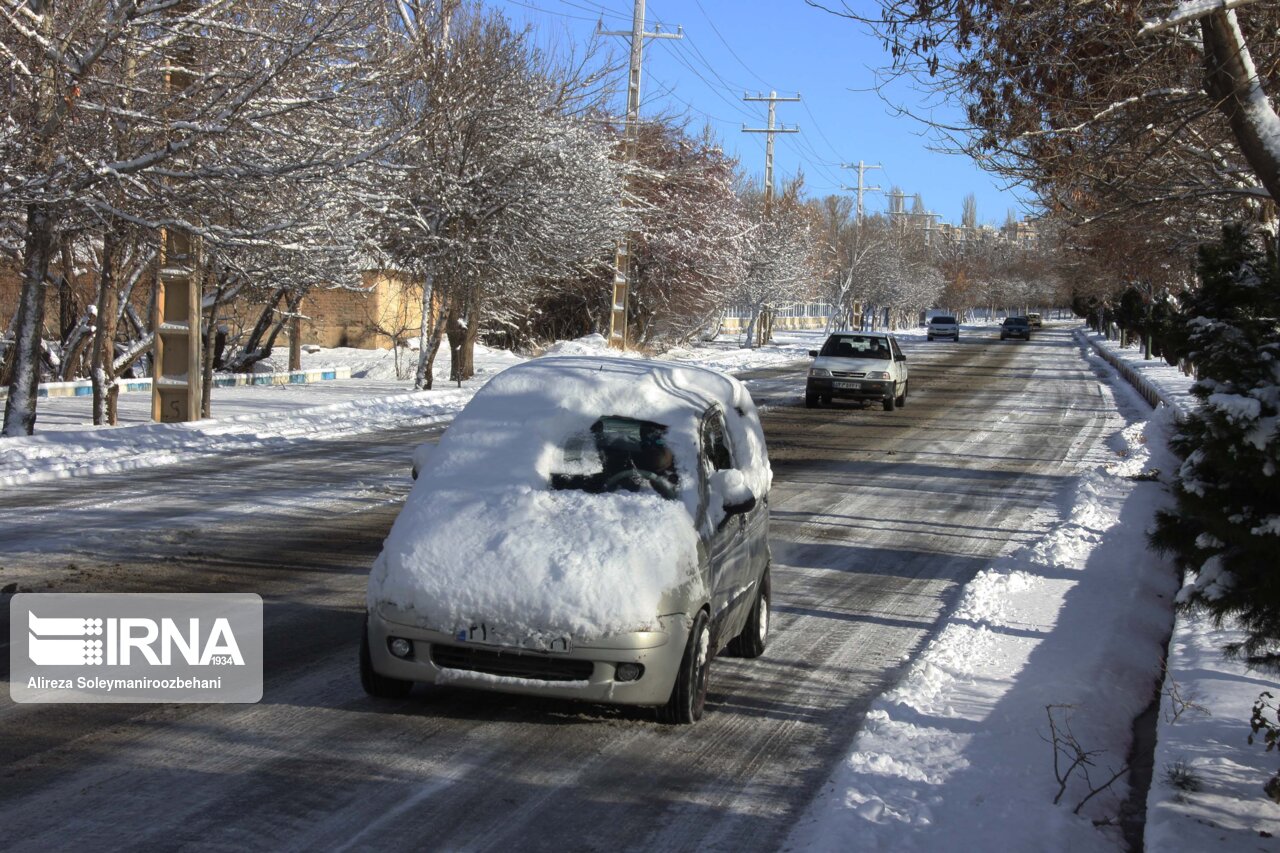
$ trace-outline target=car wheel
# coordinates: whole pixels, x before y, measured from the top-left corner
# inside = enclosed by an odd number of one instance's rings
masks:
[[[362,687],[368,695],[380,698],[404,698],[410,691],[414,682],[380,675],[373,669],[369,645],[368,619],[366,615],[362,629],[360,656],[360,676]]]
[[[658,721],[669,724],[691,724],[700,719],[704,711],[709,679],[709,667],[712,655],[710,631],[706,611],[699,611],[695,618],[672,692],[667,704],[658,709]]]
[[[932,342],[934,339],[935,338],[931,335],[928,335],[927,338],[928,341]]]
[[[769,572],[767,568],[761,579],[758,594],[741,633],[728,644],[729,653],[735,656],[745,658],[757,658],[764,652],[767,643],[769,630],[771,589]]]
[[[896,402],[898,407],[905,407],[907,398],[909,382],[904,382],[903,393],[897,398]]]
[[[887,412],[891,412],[895,410],[895,399],[892,395],[883,400],[883,410]]]
[[[815,394],[806,393],[805,398],[805,404],[807,408],[817,408],[819,404],[819,395]]]
[[[821,403],[824,405],[829,405],[832,403],[833,399],[831,395],[823,395],[821,398]]]

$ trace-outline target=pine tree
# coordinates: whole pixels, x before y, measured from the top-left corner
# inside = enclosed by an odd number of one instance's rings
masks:
[[[1202,405],[1182,425],[1172,444],[1184,460],[1175,485],[1176,508],[1158,513],[1152,544],[1175,555],[1182,567],[1196,573],[1177,599],[1184,608],[1207,610],[1219,624],[1229,616],[1244,630],[1245,640],[1227,647],[1226,653],[1280,669],[1280,497],[1280,270],[1274,253],[1260,251],[1257,240],[1240,227],[1228,227],[1220,244],[1201,247],[1199,257],[1200,289],[1188,297],[1181,311],[1186,331],[1182,354],[1196,364],[1201,379],[1191,389]]]

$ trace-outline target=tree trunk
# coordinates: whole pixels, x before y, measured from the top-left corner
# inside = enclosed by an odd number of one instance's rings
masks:
[[[448,321],[441,317],[440,313],[443,309],[443,299],[435,308],[435,314],[433,318],[433,327],[424,358],[421,359],[420,372],[425,371],[425,389],[429,390],[433,387],[434,369],[434,364]]]
[[[115,399],[118,392],[114,370],[114,350],[118,308],[117,265],[119,248],[113,223],[108,222],[104,231],[102,261],[95,303],[97,311],[91,360],[91,376],[93,395],[93,421],[95,425],[115,425]]]
[[[424,279],[420,317],[418,358],[414,379],[415,390],[429,390],[432,385],[432,362],[434,355],[431,351],[431,342],[434,337],[438,324],[437,291],[434,285],[435,275],[433,269],[428,269]]]
[[[451,300],[445,330],[449,341],[451,361],[450,381],[460,384],[464,377],[463,353],[466,336],[465,313],[465,305],[462,296],[456,293],[455,288],[455,294]]]
[[[64,238],[61,242],[61,263],[62,267],[58,290],[59,324],[59,338],[65,342],[77,325],[77,311],[72,287],[74,274],[74,266],[72,246],[69,238]]]
[[[211,402],[217,346],[218,326],[217,319],[219,307],[224,301],[227,281],[225,276],[218,274],[214,297],[208,311],[208,319],[204,325],[203,350],[201,365],[201,418],[211,418]]]
[[[1280,200],[1280,119],[1262,87],[1261,81],[1238,24],[1235,12],[1219,10],[1200,19],[1204,45],[1205,83],[1206,92],[1227,119],[1242,154],[1273,200]]]
[[[291,319],[290,326],[289,365],[289,371],[301,371],[301,317],[295,316]]]
[[[24,252],[24,261],[12,356],[12,374],[8,389],[3,425],[0,435],[10,437],[33,434],[40,377],[40,356],[46,292],[46,282],[58,216],[56,211],[43,204],[30,204],[28,208]]]
[[[476,288],[473,292],[468,304],[467,319],[462,348],[460,370],[461,379],[465,380],[473,377],[475,373],[474,366],[474,350],[480,327],[480,320],[481,312],[479,295],[475,292]]]

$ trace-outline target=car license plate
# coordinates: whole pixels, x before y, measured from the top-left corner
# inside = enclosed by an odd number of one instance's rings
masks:
[[[860,382],[840,381],[838,380],[833,382],[833,387],[838,389],[851,390],[860,390],[862,386]]]
[[[567,653],[572,649],[569,636],[533,635],[517,639],[513,636],[493,629],[482,623],[455,630],[455,637],[458,642],[500,647],[518,650],[554,653]]]

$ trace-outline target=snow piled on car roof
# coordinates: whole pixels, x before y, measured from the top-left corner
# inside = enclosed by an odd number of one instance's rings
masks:
[[[772,476],[757,413],[749,393],[738,380],[714,370],[645,360],[585,357],[548,357],[510,368],[488,383],[455,420],[420,470],[418,480],[369,576],[369,605],[388,602],[410,611],[423,626],[451,632],[479,621],[518,634],[566,633],[589,637],[655,627],[664,594],[684,585],[698,583],[698,431],[702,413],[718,402],[749,488],[760,497],[767,493]],[[665,500],[652,491],[601,493],[551,490],[550,476],[560,463],[566,438],[586,432],[599,417],[609,415],[656,422],[667,426],[666,440],[682,477],[676,500]]]

